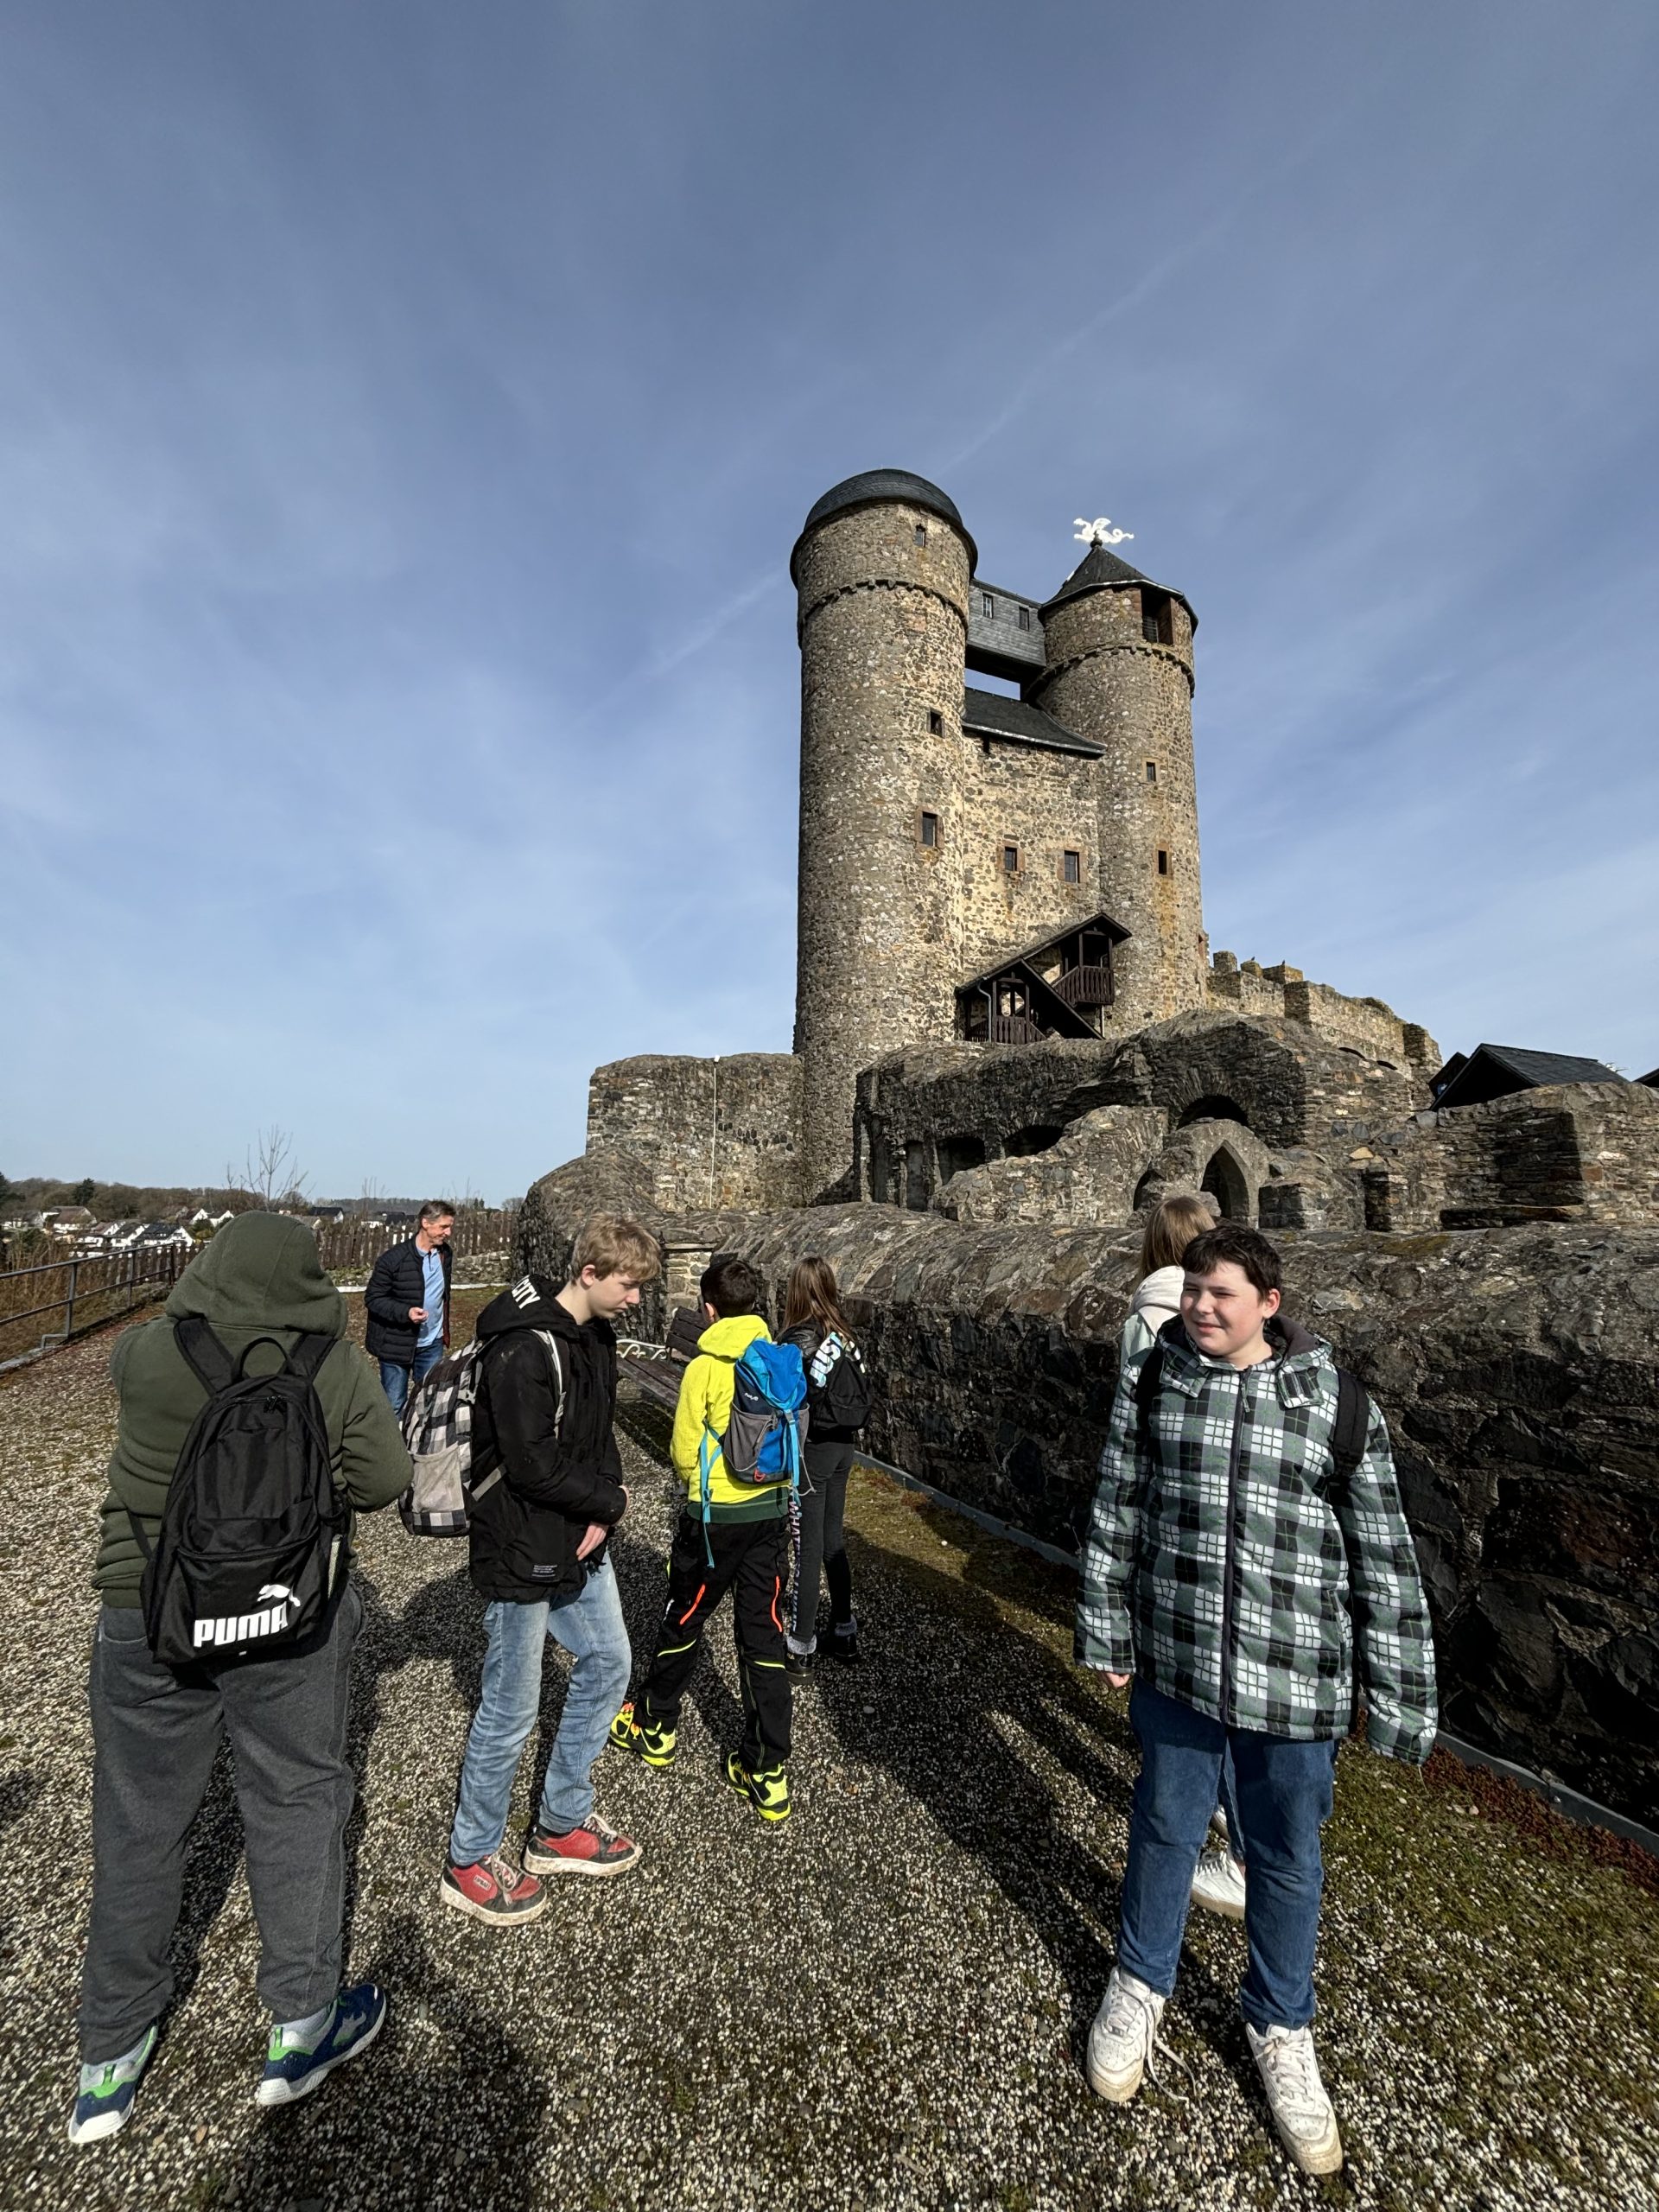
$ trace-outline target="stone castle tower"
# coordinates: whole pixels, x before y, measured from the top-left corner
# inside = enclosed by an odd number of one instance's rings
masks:
[[[803,684],[796,1052],[804,1062],[803,1181],[806,1194],[857,1194],[850,1140],[856,1074],[886,1052],[959,1038],[1020,1044],[1046,1035],[1119,1036],[1206,1001],[1207,950],[1203,931],[1191,720],[1193,616],[1186,601],[1097,545],[1046,602],[978,581],[975,543],[946,493],[906,471],[874,471],[840,483],[812,506],[793,553]],[[969,671],[1017,683],[1018,696],[969,686]]]

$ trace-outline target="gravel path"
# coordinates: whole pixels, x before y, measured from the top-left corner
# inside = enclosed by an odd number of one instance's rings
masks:
[[[0,2199],[8,2207],[429,2208],[839,2212],[1257,2207],[1643,2208],[1659,2203],[1659,1930],[1650,1862],[1599,1863],[1591,1841],[1453,1770],[1423,1778],[1344,1752],[1330,1841],[1319,2043],[1351,2155],[1341,2182],[1304,2182],[1274,2145],[1234,2007],[1243,1931],[1196,1912],[1168,2036],[1185,2063],[1125,2112],[1100,2106],[1081,2081],[1077,2058],[1106,1975],[1133,1759],[1122,1700],[1070,1668],[1065,1580],[868,1475],[856,1478],[855,1564],[870,1663],[816,1678],[798,1698],[794,1820],[770,1831],[717,1780],[716,1753],[736,1739],[734,1673],[723,1620],[665,1777],[607,1756],[601,1808],[647,1845],[641,1869],[613,1885],[566,1884],[539,1925],[496,1936],[437,1908],[435,1889],[480,1653],[480,1614],[454,1548],[410,1541],[390,1513],[364,1531],[352,1966],[391,1985],[393,2018],[378,2051],[291,2113],[258,2115],[251,2101],[264,2031],[253,1996],[254,1936],[226,1772],[216,1777],[189,1866],[181,1999],[127,2133],[102,2150],[72,2152],[60,2134],[73,2065],[73,2005],[87,1885],[90,1745],[83,1700],[95,1508],[114,1422],[105,1337],[0,1382],[4,1491],[0,1798],[10,1840],[0,1958]],[[673,1494],[651,1456],[654,1416],[630,1417],[636,1503],[617,1560],[638,1649],[653,1630]],[[550,1666],[545,1717],[556,1720],[563,1675]]]

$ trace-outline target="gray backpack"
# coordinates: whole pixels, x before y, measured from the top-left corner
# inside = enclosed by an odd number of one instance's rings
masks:
[[[414,1469],[411,1484],[398,1501],[404,1528],[413,1535],[438,1538],[462,1537],[468,1534],[471,1507],[502,1478],[499,1459],[474,1481],[472,1431],[474,1405],[483,1381],[483,1348],[474,1340],[431,1370],[409,1400],[403,1416],[403,1433]],[[562,1422],[565,1402],[563,1374],[555,1337],[549,1332],[536,1331],[549,1353],[556,1404],[556,1432]]]

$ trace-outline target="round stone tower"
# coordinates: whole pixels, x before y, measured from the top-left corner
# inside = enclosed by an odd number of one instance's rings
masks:
[[[1117,993],[1110,1027],[1124,1033],[1206,1003],[1208,954],[1203,924],[1192,723],[1193,613],[1183,595],[1159,586],[1097,544],[1041,611],[1046,666],[1027,696],[1066,728],[1102,745],[1098,828],[1102,904],[1132,935],[1116,955]]]
[[[803,685],[796,1050],[804,1064],[803,1180],[806,1195],[854,1195],[853,1123],[856,1073],[884,1052],[952,1036],[953,1000],[939,976],[950,966],[964,847],[957,793],[969,583],[977,555],[954,504],[937,486],[901,470],[879,470],[851,478],[831,489],[810,509],[790,563],[798,593]]]

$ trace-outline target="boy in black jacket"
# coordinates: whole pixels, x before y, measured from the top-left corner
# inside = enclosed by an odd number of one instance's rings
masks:
[[[629,1502],[612,1427],[616,1393],[615,1316],[632,1306],[660,1266],[656,1243],[635,1223],[601,1215],[587,1224],[574,1244],[569,1281],[557,1292],[546,1278],[527,1274],[483,1311],[475,1332],[484,1349],[484,1385],[474,1413],[474,1498],[470,1525],[470,1579],[486,1603],[487,1646],[480,1705],[469,1733],[442,1897],[445,1904],[498,1928],[537,1918],[547,1903],[539,1876],[566,1872],[610,1877],[635,1865],[641,1850],[593,1813],[592,1770],[630,1672],[631,1651],[606,1540]],[[537,1820],[527,1835],[521,1868],[503,1849],[514,1776],[539,1709],[543,1641],[553,1636],[575,1660]]]

